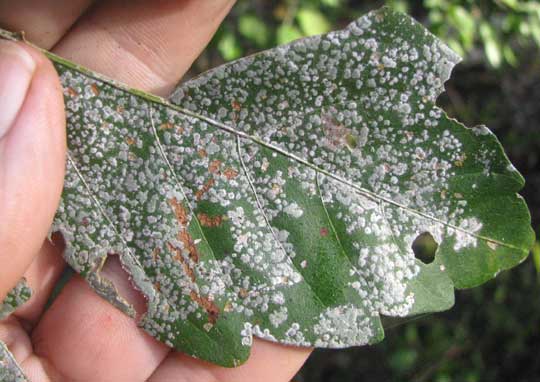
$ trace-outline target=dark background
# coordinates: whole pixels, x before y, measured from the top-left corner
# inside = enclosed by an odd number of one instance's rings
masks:
[[[439,104],[452,116],[470,126],[486,123],[500,139],[510,158],[528,181],[522,193],[531,209],[534,230],[540,233],[540,165],[540,2],[516,0],[474,1],[461,0],[383,1],[310,0],[256,1],[240,0],[192,70],[192,75],[227,61],[301,37],[340,28],[369,10],[386,4],[411,14],[465,58],[446,85],[447,91],[439,100]],[[296,377],[296,382],[403,381],[465,381],[540,381],[540,245],[538,241],[532,254],[523,264],[478,288],[456,292],[456,306],[448,312],[423,316],[400,322],[386,323],[386,340],[374,346],[337,350],[316,350]]]

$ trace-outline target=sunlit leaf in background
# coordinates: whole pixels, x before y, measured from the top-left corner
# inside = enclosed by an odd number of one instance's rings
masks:
[[[276,39],[278,44],[286,44],[291,42],[304,36],[303,35],[300,30],[296,27],[292,25],[286,24],[282,24],[277,28],[276,35]]]
[[[227,61],[233,60],[239,58],[242,54],[242,49],[239,44],[238,41],[233,33],[229,31],[225,31],[221,37],[217,45],[217,49],[221,54],[223,58]]]
[[[497,38],[496,34],[494,30],[490,25],[486,23],[481,23],[479,31],[484,44],[484,48],[486,56],[490,64],[495,67],[499,67],[502,61],[501,50]]]
[[[330,30],[330,25],[328,21],[324,15],[319,11],[315,9],[311,8],[301,8],[298,12],[296,16],[301,29],[306,36],[316,35],[325,33]]]
[[[270,32],[266,24],[262,20],[257,17],[253,15],[241,15],[239,18],[239,22],[238,27],[239,31],[243,36],[252,41],[257,45],[263,47],[269,42],[270,38]]]

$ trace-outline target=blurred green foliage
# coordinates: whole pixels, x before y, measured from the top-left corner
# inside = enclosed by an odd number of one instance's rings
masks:
[[[458,66],[438,102],[450,115],[471,126],[482,123],[488,125],[498,136],[512,161],[528,181],[523,194],[531,209],[533,224],[540,235],[540,117],[540,1],[512,0],[406,0],[374,1],[330,0],[238,0],[237,4],[195,66],[194,71],[199,72],[240,57],[306,36],[340,28],[370,10],[387,5],[412,15],[464,57],[464,63]],[[409,381],[428,382],[540,381],[540,243],[537,242],[529,259],[515,270],[504,272],[484,286],[469,290],[456,292],[456,306],[448,312],[399,321],[385,320],[386,340],[374,346],[341,350],[316,350],[296,378],[297,382]],[[434,249],[425,243],[421,251],[432,253]]]
[[[426,0],[422,1],[404,0],[374,1],[318,0],[259,1],[239,0],[234,11],[234,21],[224,25],[220,30],[214,43],[225,61],[236,59],[250,52],[253,48],[262,49],[289,42],[300,37],[324,33],[335,27],[341,26],[368,10],[385,4],[398,10],[410,13],[420,18],[430,30],[445,41],[457,52],[465,57],[481,53],[488,63],[494,67],[499,67],[503,64],[518,65],[515,50],[533,44],[540,46],[540,5],[539,1],[513,0]]]

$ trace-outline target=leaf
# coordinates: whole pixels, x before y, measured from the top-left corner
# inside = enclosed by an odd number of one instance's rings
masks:
[[[232,32],[225,30],[217,44],[217,48],[223,58],[227,61],[236,59],[242,55],[242,49],[237,40],[235,35]]]
[[[330,29],[330,24],[324,15],[319,11],[315,9],[311,8],[307,8],[303,7],[298,12],[296,16],[301,29],[306,36],[316,35],[328,32]]]
[[[298,28],[292,25],[286,24],[282,24],[277,28],[276,33],[276,39],[279,44],[284,44],[289,43],[293,41],[302,37],[302,34]]]
[[[493,67],[497,68],[501,65],[502,59],[502,54],[499,42],[495,31],[489,23],[483,22],[480,26],[480,35],[484,43],[484,48],[486,56],[489,62]]]
[[[243,36],[252,41],[256,44],[261,47],[266,46],[270,38],[270,32],[266,24],[260,19],[256,16],[247,14],[248,15],[242,15],[239,17],[238,26],[239,31]]]
[[[183,84],[174,94],[170,102],[111,81],[49,53],[60,74],[67,102],[69,159],[63,198],[53,229],[65,235],[67,261],[100,294],[132,316],[133,309],[100,272],[108,256],[116,253],[135,286],[148,299],[148,310],[139,325],[160,340],[188,354],[226,366],[235,366],[246,360],[253,335],[291,345],[335,348],[373,343],[384,337],[379,315],[399,317],[448,309],[454,302],[453,289],[476,286],[524,260],[534,240],[528,209],[517,193],[525,183],[505,155],[494,135],[484,126],[469,129],[444,114],[434,103],[458,57],[410,17],[383,8],[359,19],[343,30],[302,40],[219,67]],[[436,240],[437,252],[428,265],[417,259],[411,246],[418,236],[428,233]]]
[[[30,299],[32,292],[30,288],[27,284],[25,279],[21,279],[17,284],[7,295],[4,300],[0,304],[0,320],[8,316],[13,312],[20,306]]]
[[[28,381],[23,372],[20,366],[17,362],[4,343],[0,340],[0,381],[13,382],[26,382]]]

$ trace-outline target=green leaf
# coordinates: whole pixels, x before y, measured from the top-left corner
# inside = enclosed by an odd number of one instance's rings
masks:
[[[315,9],[311,8],[301,8],[297,13],[296,17],[300,26],[301,30],[303,31],[304,35],[309,36],[321,34],[328,32],[330,29],[330,24],[324,15],[319,11]]]
[[[529,212],[518,192],[525,182],[508,160],[495,136],[484,126],[469,129],[447,115],[434,104],[459,57],[409,17],[384,8],[361,18],[343,30],[305,39],[227,64],[184,83],[168,101],[121,85],[49,53],[56,66],[65,90],[69,154],[64,193],[53,229],[62,232],[67,248],[64,258],[100,294],[131,316],[134,310],[100,272],[108,256],[116,253],[135,286],[148,299],[148,310],[139,324],[152,335],[184,353],[226,366],[236,366],[247,359],[253,336],[292,345],[336,348],[374,343],[384,337],[379,315],[398,317],[448,309],[454,302],[453,289],[476,286],[524,260],[534,240]],[[437,244],[435,256],[428,265],[415,257],[413,241],[428,232]]]
[[[239,17],[238,28],[239,31],[243,36],[252,41],[257,45],[261,47],[266,46],[269,40],[270,32],[268,28],[264,22],[256,16],[247,14],[249,15],[242,15]]]
[[[276,31],[276,39],[279,44],[286,44],[303,37],[302,33],[295,26],[287,24],[281,24]]]
[[[532,257],[535,267],[538,276],[540,279],[540,242],[536,241],[532,249]]]
[[[28,380],[24,374],[20,366],[15,359],[5,344],[0,340],[0,381],[13,382],[27,382]]]
[[[460,36],[464,46],[466,50],[470,50],[472,47],[474,42],[476,26],[476,22],[473,16],[464,8],[460,6],[451,6],[449,12],[449,18],[452,23],[456,28]]]
[[[482,39],[484,44],[484,48],[486,56],[489,62],[493,67],[498,68],[502,61],[502,50],[495,31],[488,23],[484,22],[480,26],[480,35]]]
[[[512,47],[508,44],[505,44],[503,48],[503,55],[507,63],[515,67],[518,65],[518,59],[515,54]]]
[[[242,49],[236,37],[233,33],[229,31],[225,31],[219,40],[217,44],[217,48],[221,55],[226,61],[230,61],[239,58],[242,54]]]
[[[16,310],[20,306],[22,306],[25,302],[29,300],[32,294],[32,290],[30,288],[27,284],[25,279],[21,279],[17,284],[7,295],[4,300],[0,304],[0,320],[6,317]]]

